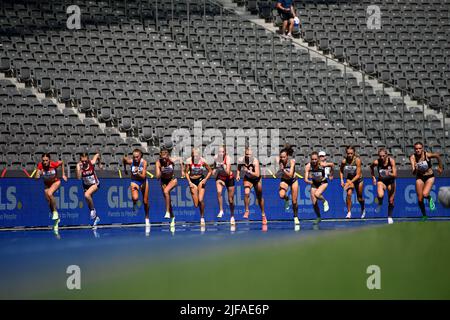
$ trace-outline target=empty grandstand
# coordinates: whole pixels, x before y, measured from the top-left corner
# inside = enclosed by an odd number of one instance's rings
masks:
[[[297,147],[296,158],[303,164],[312,149],[325,149],[337,162],[347,144],[356,145],[364,163],[368,164],[379,146],[387,146],[403,169],[409,165],[408,156],[415,141],[422,140],[431,151],[449,154],[448,135],[450,91],[449,46],[447,37],[450,32],[449,9],[444,0],[401,0],[392,5],[390,1],[299,1],[295,3],[301,22],[301,39],[287,39],[274,32],[272,11],[275,1],[235,1],[263,19],[235,9],[230,1],[216,2],[203,0],[141,1],[69,1],[7,0],[0,3],[0,50],[2,79],[0,89],[1,167],[33,169],[42,151],[50,150],[74,167],[79,152],[101,150],[106,168],[117,170],[121,157],[136,146],[143,147],[152,160],[157,155],[159,143],[170,137],[173,130],[179,128],[193,129],[194,120],[202,120],[205,128],[230,129],[250,129],[275,128],[280,130],[280,146],[287,141]],[[381,29],[367,30],[368,5],[378,5],[381,9]],[[67,21],[71,14],[66,12],[68,5],[78,5],[81,15],[81,29],[68,29]]]

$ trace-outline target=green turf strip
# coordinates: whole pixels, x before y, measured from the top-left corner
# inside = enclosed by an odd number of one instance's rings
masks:
[[[450,299],[450,222],[406,222],[347,231],[340,231],[319,237],[311,237],[249,244],[212,253],[208,251],[188,258],[130,265],[110,273],[104,269],[100,280],[83,282],[81,290],[75,291],[64,290],[41,295],[37,298],[52,298],[147,299]],[[366,272],[368,265],[378,265],[381,269],[381,290],[369,290],[366,285],[369,276]]]

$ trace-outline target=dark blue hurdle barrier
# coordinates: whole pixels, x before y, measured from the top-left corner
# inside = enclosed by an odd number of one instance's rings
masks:
[[[0,182],[0,228],[13,227],[35,227],[52,225],[49,209],[43,193],[44,188],[42,180],[23,178],[2,178]],[[141,201],[137,212],[133,212],[129,183],[130,179],[102,178],[100,188],[94,196],[95,207],[101,218],[101,224],[127,224],[144,222],[144,211]],[[61,220],[60,226],[88,225],[90,221],[88,208],[83,195],[81,180],[70,179],[66,182],[62,181],[61,188],[56,192],[57,205]],[[417,202],[414,178],[398,178],[395,202],[394,217],[421,217]],[[172,202],[177,222],[184,221],[188,222],[199,221],[199,210],[194,207],[186,179],[178,179],[178,185],[172,192]],[[278,197],[279,179],[264,178],[263,183],[263,192],[268,220],[281,220],[292,219],[292,208],[285,212],[284,201]],[[338,179],[333,179],[324,195],[330,204],[330,211],[323,214],[323,207],[320,203],[323,219],[346,217],[345,195]],[[158,179],[149,179],[150,222],[154,223],[168,221],[163,218],[165,212],[164,202]],[[364,196],[366,203],[366,218],[387,217],[387,197],[385,197],[381,213],[375,213],[376,188],[370,178],[364,178]],[[300,179],[300,188],[298,200],[300,220],[316,218],[310,199],[310,188]],[[206,185],[205,206],[205,221],[215,221],[218,211],[215,181],[211,178]],[[442,206],[437,200],[439,186],[450,186],[450,177],[437,177],[431,195],[436,201],[436,210],[432,212],[427,208],[429,216],[450,217],[450,209]],[[236,208],[235,212],[237,220],[241,220],[244,212],[244,190],[242,180],[236,184],[235,198]],[[260,210],[255,201],[255,196],[252,191],[250,202],[250,219],[260,220]],[[352,212],[354,218],[360,218],[360,206],[354,193],[353,198],[354,205]],[[224,202],[225,214],[223,219],[229,220],[229,210],[224,191]]]

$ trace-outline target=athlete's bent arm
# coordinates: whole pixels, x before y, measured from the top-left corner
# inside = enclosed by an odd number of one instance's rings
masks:
[[[310,184],[312,184],[312,181],[309,180],[310,165],[309,163],[305,166],[304,179],[305,183]]]
[[[391,177],[396,178],[397,178],[397,172],[396,163],[394,159],[390,159],[392,160],[392,172],[390,174]]]
[[[440,175],[443,171],[443,166],[440,154],[438,153],[427,153],[429,158],[433,158],[437,159],[438,163],[438,172]]]
[[[413,175],[416,174],[417,169],[416,167],[417,165],[414,154],[410,156],[410,160],[412,173]]]
[[[352,183],[356,182],[357,180],[361,178],[362,175],[361,170],[361,160],[359,158],[356,160],[356,164],[357,168],[355,177],[352,179],[351,180]]]

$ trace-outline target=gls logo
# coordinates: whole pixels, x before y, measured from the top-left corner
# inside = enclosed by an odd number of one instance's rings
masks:
[[[67,187],[61,186],[57,192],[55,194],[55,198],[57,205],[58,209],[76,209],[80,204],[80,202],[78,196],[78,187],[76,186],[72,186],[68,188],[68,193],[67,191]]]
[[[171,201],[174,206],[183,207],[194,207],[192,198],[189,187],[178,186],[172,191],[171,196]],[[235,194],[234,198],[235,202],[235,205],[240,206],[244,206],[244,199],[245,195],[242,186],[235,186]],[[253,190],[250,194],[250,199],[249,205],[251,206],[255,204],[255,195]],[[222,195],[223,199],[228,199],[227,191],[224,191]],[[216,199],[215,192],[213,198]]]
[[[120,208],[123,209],[127,208],[131,208],[134,206],[133,205],[130,188],[121,186],[113,186],[108,189],[107,197],[108,203],[109,208],[114,209]]]
[[[365,201],[366,205],[374,203],[376,195],[376,190],[375,186],[371,185],[372,184],[368,185],[366,181],[363,187],[363,197]],[[355,204],[357,203],[357,197],[356,190],[353,190],[352,197],[352,203]],[[347,195],[346,191],[343,190],[342,197],[342,198],[345,203]]]
[[[6,188],[0,188],[0,210],[6,210],[10,211],[15,209],[18,205],[16,195],[16,187],[14,186],[10,186]]]
[[[415,185],[411,184],[405,187],[404,194],[405,200],[407,204],[409,204],[413,205],[417,204],[417,194],[415,189]],[[430,192],[430,196],[434,198],[432,199],[436,199],[436,194],[435,189],[436,191],[436,187],[434,184]]]

